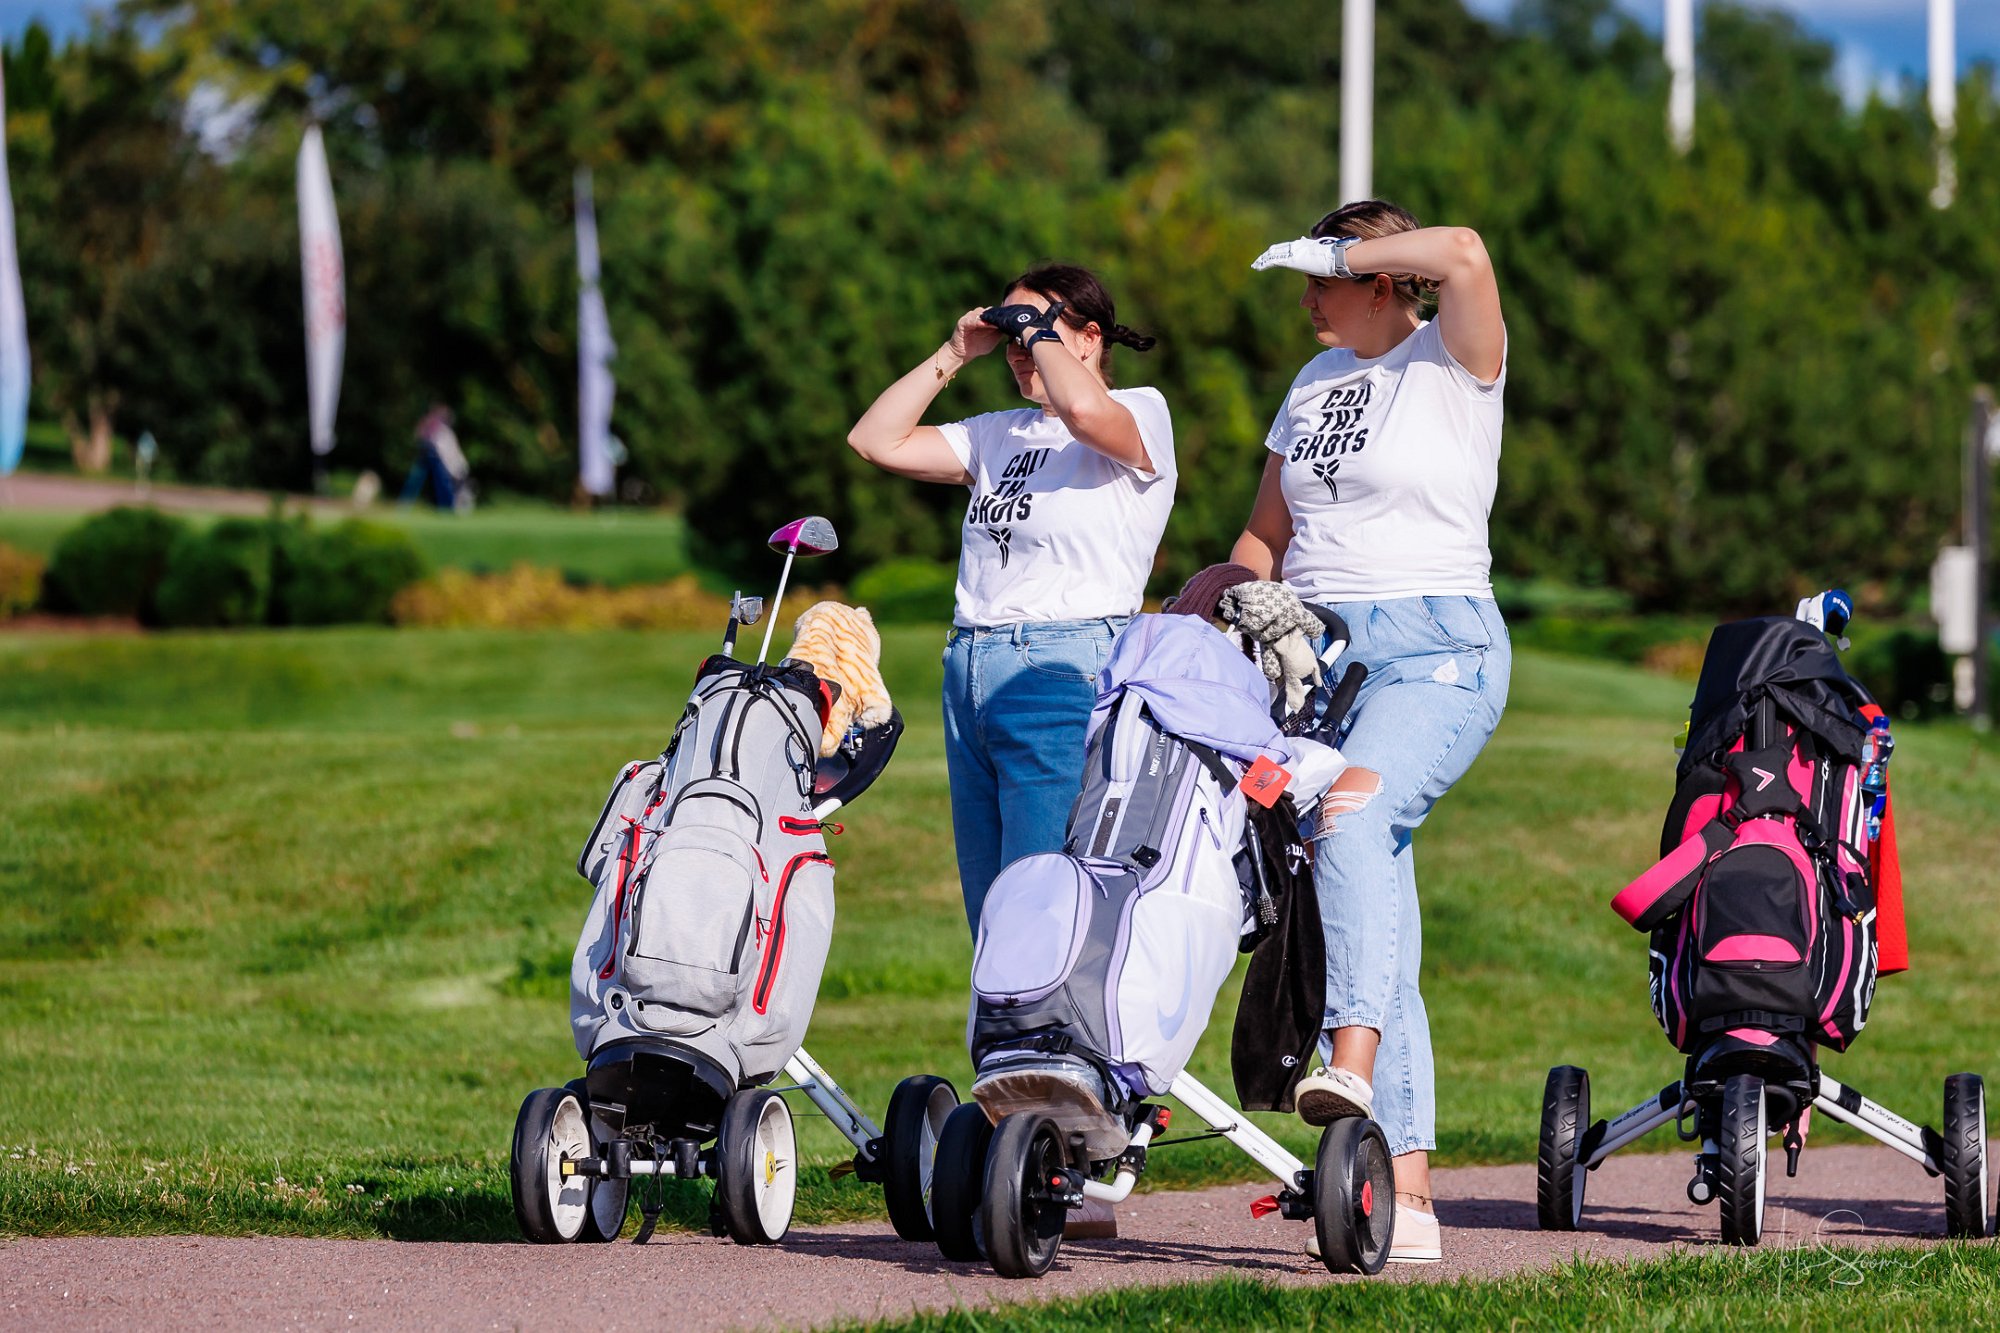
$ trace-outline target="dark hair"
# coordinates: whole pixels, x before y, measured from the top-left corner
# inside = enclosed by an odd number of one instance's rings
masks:
[[[1316,238],[1352,236],[1365,240],[1420,229],[1421,224],[1414,215],[1397,205],[1383,200],[1364,200],[1347,204],[1328,213],[1312,229],[1309,236]],[[1409,310],[1421,314],[1425,306],[1435,301],[1440,283],[1409,274],[1390,274],[1398,297]]]
[[[1141,353],[1154,347],[1157,339],[1115,322],[1115,304],[1096,274],[1081,266],[1053,263],[1036,265],[1003,287],[1003,294],[1021,287],[1052,301],[1059,300],[1065,302],[1060,318],[1069,326],[1080,330],[1093,323],[1099,327],[1103,342],[1098,369],[1107,385],[1112,383],[1111,355],[1113,345],[1123,345]]]

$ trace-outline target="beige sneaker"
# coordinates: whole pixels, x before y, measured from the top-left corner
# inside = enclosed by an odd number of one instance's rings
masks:
[[[1435,1213],[1400,1204],[1396,1208],[1393,1237],[1387,1260],[1392,1263],[1431,1263],[1441,1260],[1441,1228]]]
[[[1309,1125],[1324,1126],[1338,1119],[1357,1116],[1366,1118],[1372,1116],[1372,1089],[1369,1083],[1352,1072],[1335,1067],[1321,1066],[1300,1080],[1294,1094],[1297,1113]]]
[[[1441,1260],[1441,1227],[1434,1213],[1423,1213],[1400,1204],[1396,1214],[1395,1228],[1387,1261],[1414,1264],[1437,1262]],[[1306,1254],[1316,1261],[1323,1257],[1316,1229],[1309,1231],[1304,1249]]]

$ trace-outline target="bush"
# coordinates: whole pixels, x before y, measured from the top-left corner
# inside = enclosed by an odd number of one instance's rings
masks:
[[[92,516],[64,535],[52,555],[45,582],[52,595],[53,608],[86,614],[134,616],[151,621],[154,617],[154,595],[164,575],[170,550],[187,528],[184,522],[151,508],[120,507]]]
[[[1539,616],[1594,617],[1629,615],[1633,609],[1633,599],[1627,594],[1615,589],[1600,587],[1585,588],[1546,579],[1525,579],[1496,574],[1492,579],[1493,595],[1508,623]]]
[[[175,628],[231,628],[265,624],[271,599],[274,522],[226,517],[204,531],[184,530],[169,551],[165,573],[154,596],[159,623]]]
[[[405,626],[461,628],[711,630],[719,639],[728,619],[729,599],[703,590],[694,576],[685,575],[663,584],[611,588],[571,583],[559,571],[522,564],[503,574],[476,574],[451,568],[405,589],[394,598],[394,621]],[[817,600],[840,597],[839,588],[815,589],[793,585],[775,614],[774,651],[782,652],[798,615]],[[754,652],[765,628],[763,622],[739,636],[738,655]]]
[[[867,607],[877,624],[944,623],[952,618],[955,600],[956,566],[922,559],[899,559],[880,563],[856,578],[852,587],[854,604]]]
[[[324,533],[303,524],[278,524],[275,617],[283,623],[306,625],[389,622],[395,595],[422,578],[425,572],[424,560],[409,537],[399,529],[352,518]]]
[[[1951,661],[1942,651],[1934,628],[1906,626],[1882,627],[1857,625],[1852,647],[1843,660],[1848,672],[1863,684],[1891,716],[1912,719],[1950,714],[1952,710]]]
[[[1713,628],[1714,621],[1674,616],[1620,616],[1590,617],[1541,615],[1510,623],[1510,637],[1516,646],[1640,665],[1652,658],[1662,668],[1679,672],[1691,646],[1696,662]]]
[[[46,563],[39,557],[0,543],[0,622],[33,608],[40,598]]]

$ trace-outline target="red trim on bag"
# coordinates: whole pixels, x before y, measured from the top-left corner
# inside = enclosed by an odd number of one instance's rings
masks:
[[[789,859],[781,873],[772,911],[770,929],[752,996],[754,1012],[761,1016],[766,1013],[782,955],[785,932],[784,907],[792,877],[800,865],[811,862],[833,866],[833,859],[823,852],[801,852]]]
[[[844,833],[844,825],[827,821],[803,819],[791,816],[780,816],[778,822],[781,831],[789,834],[805,835],[817,832],[829,832],[836,835]]]
[[[619,857],[617,886],[611,916],[611,946],[599,975],[599,980],[609,980],[617,969],[619,953],[619,937],[629,875],[636,862],[638,837],[641,826],[639,822],[626,816],[627,825],[626,844]]]

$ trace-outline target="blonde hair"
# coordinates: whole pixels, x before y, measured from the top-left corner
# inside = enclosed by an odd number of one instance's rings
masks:
[[[1419,229],[1422,225],[1414,215],[1397,205],[1383,200],[1364,200],[1347,204],[1328,213],[1311,229],[1312,238],[1351,237],[1367,240]],[[1436,280],[1394,273],[1386,275],[1392,279],[1398,300],[1412,313],[1421,316],[1427,307],[1434,306],[1440,285]]]

